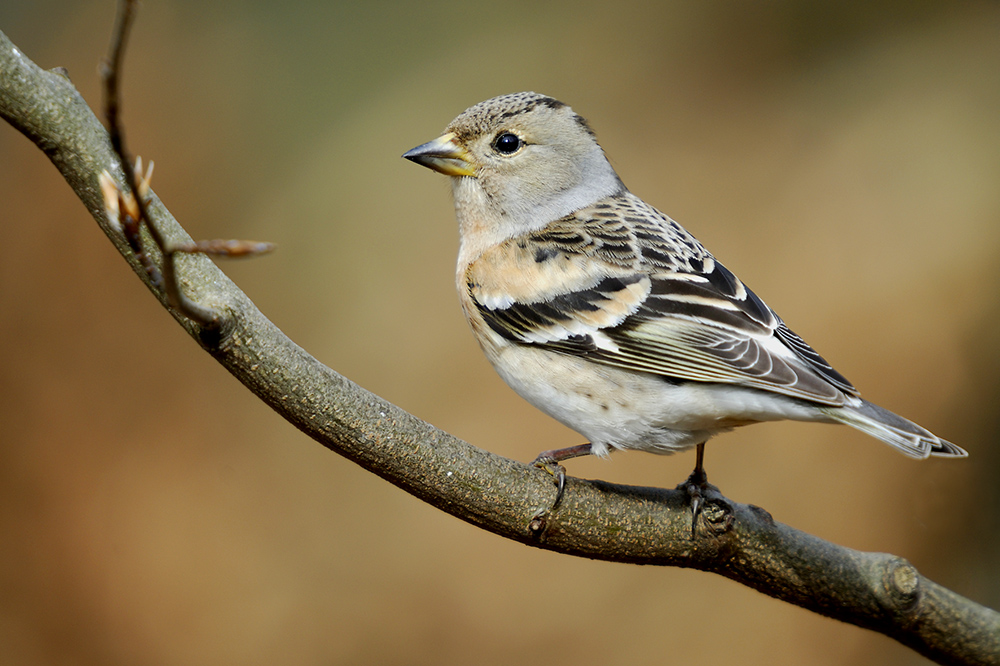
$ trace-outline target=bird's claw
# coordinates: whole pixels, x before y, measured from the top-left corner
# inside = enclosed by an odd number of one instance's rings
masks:
[[[553,512],[560,504],[563,498],[565,492],[566,478],[566,472],[563,466],[548,456],[541,455],[531,462],[531,465],[544,471],[552,476],[556,479],[557,489],[556,497],[549,509],[540,513],[547,514]]]
[[[695,469],[686,481],[679,486],[679,489],[683,489],[688,496],[692,514],[691,531],[692,540],[695,538],[698,519],[704,507],[705,503],[704,491],[710,487],[707,481],[707,475],[701,467]]]
[[[692,517],[691,526],[691,535],[693,541],[695,539],[698,518],[704,505],[704,498],[702,494],[701,489],[698,485],[689,483],[685,485],[685,490],[689,497]]]

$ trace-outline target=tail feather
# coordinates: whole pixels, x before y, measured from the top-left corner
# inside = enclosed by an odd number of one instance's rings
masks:
[[[822,408],[824,412],[833,420],[853,427],[894,447],[907,456],[923,459],[929,456],[948,457],[967,457],[967,452],[961,448],[936,436],[922,427],[879,406],[861,399],[859,404],[833,408]]]

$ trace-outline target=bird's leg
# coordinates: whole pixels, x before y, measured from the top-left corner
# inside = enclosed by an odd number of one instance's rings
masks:
[[[704,453],[705,443],[703,442],[697,445],[696,454],[696,465],[694,470],[682,486],[689,496],[692,513],[692,539],[694,538],[696,530],[697,520],[704,505],[703,491],[708,488],[707,475],[704,469]]]
[[[531,464],[545,471],[557,479],[557,495],[552,505],[544,514],[550,513],[558,507],[563,498],[565,487],[565,468],[559,463],[565,460],[592,454],[592,446],[589,442],[581,445],[565,448],[545,451],[539,454]]]

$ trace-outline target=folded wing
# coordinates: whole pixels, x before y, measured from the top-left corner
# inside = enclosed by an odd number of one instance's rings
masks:
[[[596,362],[681,380],[735,384],[770,391],[830,406],[840,406],[858,390],[780,320],[778,316],[677,224],[633,197],[627,203],[586,209],[533,233],[500,245],[470,267],[466,277],[472,300],[484,320],[500,336],[519,343],[544,346],[558,352],[582,356]],[[516,267],[505,278],[497,266]]]

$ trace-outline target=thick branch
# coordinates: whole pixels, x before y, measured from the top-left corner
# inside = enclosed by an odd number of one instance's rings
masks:
[[[64,74],[38,69],[0,32],[0,114],[46,153],[134,270],[191,335],[241,382],[308,436],[434,506],[509,539],[568,554],[615,561],[688,567],[715,572],[773,596],[825,615],[884,633],[943,664],[1000,664],[1000,614],[961,597],[924,578],[903,559],[883,554],[863,553],[836,546],[773,521],[765,510],[732,502],[709,491],[701,525],[692,539],[687,495],[680,491],[619,486],[570,478],[565,499],[540,531],[529,528],[533,515],[553,502],[555,490],[551,477],[535,468],[482,451],[437,429],[363,389],[318,362],[275,327],[209,259],[196,255],[176,258],[182,286],[191,299],[220,313],[219,328],[207,331],[175,311],[141,265],[120,232],[108,223],[97,178],[107,168],[120,183],[124,177],[102,126]],[[153,222],[170,245],[191,240],[154,195],[147,206]]]

